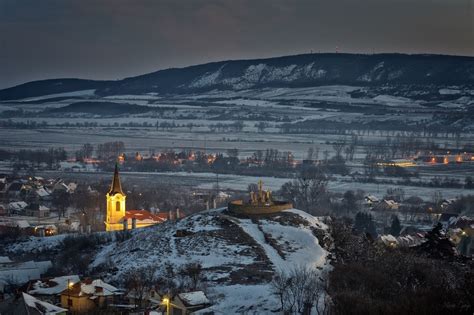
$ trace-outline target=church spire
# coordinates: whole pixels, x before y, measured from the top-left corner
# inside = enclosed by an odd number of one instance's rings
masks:
[[[121,184],[119,176],[118,167],[118,163],[116,163],[115,166],[114,176],[113,179],[110,189],[108,193],[110,195],[114,195],[118,193],[119,193],[122,195],[124,195],[123,190],[122,192]]]

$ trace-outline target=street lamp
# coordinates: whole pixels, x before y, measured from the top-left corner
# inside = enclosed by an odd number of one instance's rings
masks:
[[[70,294],[70,291],[74,283],[69,279],[67,281],[68,300],[67,302],[68,308],[69,310],[71,306],[72,306]]]
[[[166,315],[169,315],[169,310],[170,302],[169,298],[165,297],[164,297],[162,301],[162,303],[166,305]]]

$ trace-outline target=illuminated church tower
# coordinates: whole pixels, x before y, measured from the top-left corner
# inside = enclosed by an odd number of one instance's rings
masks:
[[[118,166],[116,163],[115,170],[113,180],[109,191],[106,196],[107,202],[107,208],[105,226],[106,224],[106,231],[115,231],[123,229],[123,225],[122,220],[126,214],[125,203],[126,197],[122,190],[118,170]]]

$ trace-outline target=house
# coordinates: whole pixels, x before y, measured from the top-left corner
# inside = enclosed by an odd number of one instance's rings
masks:
[[[442,210],[446,210],[445,211],[453,205],[455,204],[456,200],[457,199],[446,199],[442,201],[440,206]]]
[[[34,204],[30,204],[30,206],[25,209],[25,212],[27,216],[39,217],[40,218],[49,217],[50,215],[50,209],[47,207],[42,205]]]
[[[37,297],[54,304],[60,304],[60,297],[61,293],[69,287],[69,286],[79,282],[80,280],[79,276],[75,275],[70,275],[68,276],[64,276],[49,278],[43,278],[36,280],[32,280],[25,285],[24,286],[24,291],[33,296]]]
[[[69,194],[70,193],[74,193],[78,186],[77,183],[73,182],[69,182],[71,183],[67,184]]]
[[[95,310],[106,308],[108,305],[113,304],[116,297],[124,293],[112,285],[106,283],[99,279],[95,280],[87,279],[81,282],[78,282],[72,285],[65,290],[61,292],[61,306],[74,313],[81,313],[86,314],[94,311]]]
[[[8,205],[8,209],[10,210],[10,213],[17,214],[23,214],[24,211],[28,205],[26,202],[22,201],[18,201],[14,202],[10,202]]]
[[[460,217],[454,217],[449,220],[449,227],[452,228],[456,228],[465,229],[471,227],[474,223],[474,219],[466,216],[462,216]]]
[[[379,199],[376,197],[372,195],[368,195],[364,197],[365,201],[366,204],[370,206],[371,206],[379,202]]]
[[[393,200],[385,200],[385,199],[372,208],[375,210],[380,211],[391,211],[398,210],[399,208],[399,203],[398,203]]]
[[[380,235],[380,239],[384,244],[385,245],[391,247],[396,247],[398,244],[397,238],[390,234],[385,234],[387,235]]]
[[[6,265],[13,263],[13,262],[9,257],[5,256],[0,256],[0,268]]]
[[[53,224],[50,224],[46,225],[38,225],[34,227],[34,235],[37,236],[41,237],[57,235],[58,233],[58,228]]]
[[[181,293],[175,296],[171,305],[172,315],[181,315],[192,314],[197,311],[207,308],[211,305],[209,300],[203,291],[193,291],[195,292]]]
[[[5,236],[3,235],[9,236],[30,235],[34,234],[33,233],[33,229],[32,228],[26,220],[0,220],[0,236]]]
[[[394,236],[390,234],[381,235],[380,234],[379,239],[385,246],[390,247],[412,247],[417,246],[426,241],[426,240],[423,234],[419,233],[417,233],[410,235],[406,235],[395,237]]]
[[[437,222],[441,223],[444,229],[447,229],[450,224],[458,217],[458,214],[454,213],[442,213],[439,218]]]
[[[19,182],[12,182],[7,189],[7,193],[9,198],[19,198],[23,187],[23,183]]]
[[[4,216],[9,214],[8,207],[2,204],[0,204],[0,216]]]
[[[10,284],[18,285],[22,285],[33,279],[39,279],[48,269],[52,267],[51,261],[28,261],[26,262],[6,262],[0,265],[0,280],[6,282]]]
[[[26,293],[22,293],[19,297],[13,297],[6,301],[0,304],[0,314],[30,315],[67,315],[67,309],[62,308],[47,302],[38,299]]]
[[[162,300],[163,296],[160,294],[154,289],[152,289],[148,291],[141,294],[137,294],[135,290],[132,289],[132,290],[127,293],[126,298],[127,298],[130,305],[134,306],[143,307],[147,305],[159,306],[162,305]]]
[[[6,192],[7,185],[6,182],[4,182],[0,181],[0,193],[2,196],[3,198]]]
[[[36,197],[40,200],[48,201],[52,200],[52,196],[51,195],[44,187],[41,187],[37,189],[36,188],[35,193]]]

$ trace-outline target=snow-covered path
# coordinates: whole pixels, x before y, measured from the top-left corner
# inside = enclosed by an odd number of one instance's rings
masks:
[[[303,226],[297,227],[293,226],[283,225],[277,222],[269,220],[260,220],[260,226],[249,219],[240,219],[239,226],[250,236],[264,249],[265,253],[274,266],[276,271],[289,270],[297,266],[310,267],[323,267],[327,262],[327,251],[320,246],[318,240],[313,234],[311,228],[327,229],[327,226],[316,218],[300,210],[292,209],[287,211],[298,215],[307,221],[311,227]],[[284,257],[279,253],[277,249],[266,241],[265,234],[273,239],[276,244],[283,253]]]

